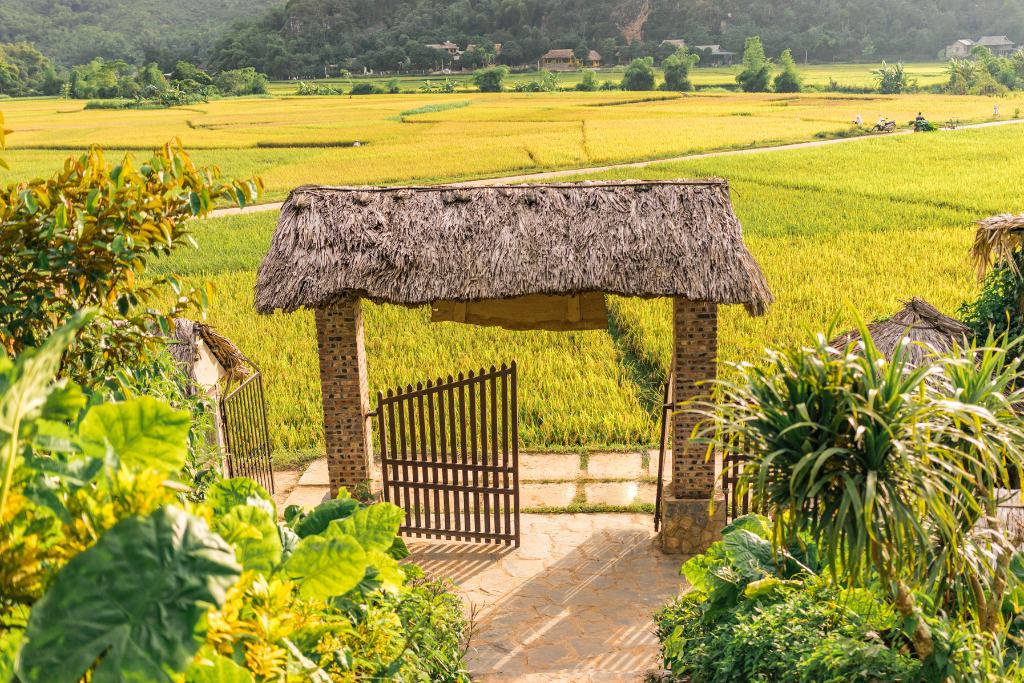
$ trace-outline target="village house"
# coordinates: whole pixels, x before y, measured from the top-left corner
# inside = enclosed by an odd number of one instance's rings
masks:
[[[987,48],[995,56],[1010,56],[1016,51],[1017,47],[1006,35],[999,36],[983,36],[976,41],[964,38],[947,45],[944,52],[947,59],[962,59],[970,57],[971,50],[975,45]]]
[[[601,54],[594,50],[589,50],[585,59],[581,61],[577,58],[573,49],[551,49],[540,58],[539,66],[550,71],[562,71],[578,69],[582,66],[596,68],[601,66],[603,59]]]
[[[428,44],[426,47],[447,52],[453,59],[457,58],[461,52],[457,44],[447,40],[442,43],[436,44]]]
[[[700,45],[694,46],[694,51],[700,55],[700,66],[728,66],[732,64],[736,55],[734,52],[723,50],[719,44],[711,44],[709,45]]]
[[[1010,56],[1016,49],[1016,45],[1004,35],[1000,36],[982,36],[977,42],[978,45],[988,48],[995,56]]]

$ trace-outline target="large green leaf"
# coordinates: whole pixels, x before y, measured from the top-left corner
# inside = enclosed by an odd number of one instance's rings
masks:
[[[322,534],[332,521],[346,518],[354,513],[361,506],[356,500],[348,498],[325,501],[319,505],[307,515],[294,524],[293,529],[298,536],[302,538]]]
[[[379,503],[358,510],[345,518],[331,522],[325,535],[329,537],[335,533],[347,534],[355,538],[366,551],[387,551],[393,545],[400,525],[405,515],[402,509],[390,503]]]
[[[352,537],[340,534],[335,534],[330,537],[312,536],[304,539],[289,557],[284,566],[287,574],[300,582],[300,594],[306,598],[326,599],[343,595],[356,587],[363,578],[369,565],[366,553],[358,541]]]
[[[726,554],[730,562],[743,578],[749,581],[761,579],[766,575],[775,573],[775,565],[771,543],[746,529],[740,529],[728,534],[723,538],[723,542]]]
[[[95,406],[87,412],[80,426],[80,435],[86,452],[97,457],[104,457],[108,446],[123,464],[129,467],[154,468],[167,473],[181,469],[187,457],[187,440],[192,418],[187,411],[175,410],[165,403],[148,395],[127,401]]]
[[[221,655],[214,654],[209,657],[197,657],[186,673],[186,683],[253,683],[254,679],[250,672],[230,659]]]
[[[200,644],[196,634],[207,610],[223,605],[226,591],[237,581],[240,571],[230,547],[207,527],[206,522],[172,506],[165,506],[145,518],[131,517],[110,528],[93,547],[76,556],[58,573],[47,594],[33,607],[17,665],[17,674],[23,681],[75,682],[102,656],[92,678],[93,683],[120,681],[171,681],[170,673],[185,670]]]
[[[276,518],[276,510],[271,496],[265,489],[252,479],[244,477],[233,477],[235,478],[221,480],[212,485],[206,493],[206,501],[216,514],[225,514],[236,506],[251,505],[266,507],[260,501],[270,504],[272,515]]]
[[[215,518],[213,526],[214,531],[234,547],[237,559],[245,569],[269,574],[281,560],[282,546],[276,523],[267,511],[261,508],[249,505],[233,507],[228,513]]]

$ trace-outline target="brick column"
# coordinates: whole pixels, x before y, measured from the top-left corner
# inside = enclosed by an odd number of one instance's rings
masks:
[[[370,422],[363,417],[369,410],[369,396],[360,299],[354,298],[333,306],[315,311],[323,404],[324,428],[331,496],[335,496],[342,485],[352,492],[357,485],[372,480],[372,438]]]
[[[717,356],[717,304],[691,301],[675,297],[673,321],[674,341],[673,364],[673,389],[675,402],[680,405],[691,399],[706,394],[710,389],[704,382],[715,379]],[[678,410],[673,416],[672,461],[673,496],[683,498],[708,498],[713,491],[715,478],[715,462],[705,460],[706,445],[691,443],[690,438],[699,416]]]
[[[713,541],[718,539],[725,524],[725,510],[720,491],[716,490],[716,459],[706,459],[706,445],[691,443],[691,435],[700,418],[687,412],[678,411],[673,414],[672,459],[672,489],[663,496],[661,535],[661,548],[667,553],[695,554],[704,551]],[[675,402],[680,405],[691,399],[708,393],[712,388],[705,383],[716,378],[717,346],[717,304],[675,298],[673,308],[674,353],[673,358],[673,389]],[[717,499],[714,512],[709,514],[708,506],[713,496]]]

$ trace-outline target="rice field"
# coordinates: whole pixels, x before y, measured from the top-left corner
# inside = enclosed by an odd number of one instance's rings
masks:
[[[685,95],[613,93],[407,95],[309,98],[282,97],[221,100],[194,108],[151,111],[82,111],[80,103],[46,99],[2,103],[11,142],[5,179],[52,173],[66,155],[93,140],[112,149],[146,149],[178,134],[200,163],[219,164],[228,176],[262,175],[273,200],[299,184],[428,183],[798,141],[843,131],[858,112],[868,121],[882,113],[903,121],[922,109],[935,120],[986,121],[997,99],[924,95],[895,97],[815,94],[794,96],[712,93]],[[865,140],[843,145],[666,163],[585,177],[650,179],[714,176],[727,177],[748,244],[763,267],[777,299],[767,316],[750,319],[738,306],[721,309],[721,363],[755,359],[766,345],[787,344],[824,327],[850,303],[870,319],[889,314],[901,300],[918,294],[950,314],[978,288],[967,258],[973,220],[1004,211],[1024,211],[1019,182],[1023,169],[1024,125]],[[535,450],[635,448],[657,440],[656,407],[671,348],[669,303],[612,298],[610,330],[574,333],[514,332],[430,322],[427,310],[370,305],[365,308],[371,391],[511,360],[520,362],[522,447]],[[176,272],[195,283],[210,281],[215,292],[207,319],[241,346],[265,372],[272,434],[279,462],[306,457],[322,450],[319,379],[312,314],[257,316],[252,308],[255,271],[268,245],[277,214],[261,213],[197,221],[193,230],[200,249],[183,251],[154,265],[157,270]],[[1012,98],[998,101],[1006,117],[1024,101]],[[339,146],[359,139],[360,147]]]
[[[848,326],[847,304],[856,306],[869,320],[892,313],[901,300],[918,294],[951,314],[977,287],[967,256],[975,219],[1003,211],[1024,211],[1024,199],[1017,182],[1024,165],[1017,151],[1024,142],[1024,127],[1008,126],[873,140],[844,145],[665,164],[590,177],[678,178],[716,175],[730,178],[734,203],[750,247],[764,269],[777,300],[766,316],[750,319],[740,307],[722,307],[720,349],[722,364],[756,358],[765,346],[791,343],[828,326],[838,313]],[[599,449],[653,445],[657,432],[654,405],[668,366],[671,347],[670,307],[667,301],[612,298],[610,331],[563,334],[493,330],[450,324],[429,324],[427,310],[369,305],[365,308],[371,391],[516,358],[522,372],[521,411],[523,446],[530,449]],[[268,378],[272,430],[282,455],[320,449],[319,391],[313,322],[309,312],[263,317],[251,312],[254,271],[268,246],[276,214],[269,213],[208,220],[195,224],[199,252],[182,252],[157,266],[213,283],[215,296],[208,319],[243,347],[263,368]]]
[[[83,102],[43,98],[2,103],[10,134],[7,156],[12,170],[0,172],[0,181],[50,174],[67,156],[95,142],[115,157],[127,150],[148,150],[172,138],[180,138],[199,163],[218,166],[230,177],[259,175],[265,180],[267,200],[279,199],[300,184],[403,184],[430,183],[661,158],[716,150],[773,145],[839,135],[849,130],[856,115],[871,123],[881,114],[905,123],[921,110],[938,123],[954,118],[967,122],[989,120],[997,101],[1005,117],[1024,107],[1024,95],[1000,99],[930,95],[893,96],[826,94],[778,95],[719,92],[698,94],[598,92],[588,93],[393,95],[350,97],[259,97],[222,99],[199,105],[160,110],[85,110]]]

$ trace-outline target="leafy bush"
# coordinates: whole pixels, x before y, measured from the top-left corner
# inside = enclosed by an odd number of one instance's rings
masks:
[[[970,346],[914,363],[909,355],[910,340],[903,339],[888,360],[879,353],[865,324],[859,323],[860,341],[842,350],[833,349],[819,333],[811,344],[768,353],[768,364],[738,366],[736,381],[720,384],[721,402],[702,404],[699,410],[708,421],[702,436],[713,448],[741,442],[750,457],[741,474],[741,488],[751,487],[755,505],[772,515],[772,538],[776,556],[788,548],[814,548],[832,585],[874,591],[894,610],[927,680],[971,679],[978,656],[996,672],[1017,667],[1022,651],[1012,641],[1022,609],[1024,567],[997,513],[997,487],[1024,464],[1024,425],[1015,408],[1024,397],[1024,372],[1014,344],[996,344],[991,336],[984,347]],[[974,632],[982,636],[968,643],[962,636]],[[724,594],[718,589],[710,593],[709,604]]]
[[[921,663],[903,654],[887,638],[899,640],[899,619],[875,591],[863,589],[834,589],[817,572],[816,549],[812,541],[791,551],[773,552],[770,521],[754,515],[738,519],[723,531],[723,540],[713,544],[706,553],[689,559],[682,568],[693,589],[654,615],[666,668],[681,680],[687,675],[695,683],[733,683],[739,680],[806,681],[815,683],[861,681],[917,681]]]
[[[266,76],[258,72],[252,67],[222,71],[214,77],[213,84],[219,93],[228,96],[234,96],[258,94],[267,94],[269,82]]]
[[[759,35],[746,38],[742,62],[742,70],[735,78],[744,92],[768,92],[771,73],[771,66],[765,54],[764,48]]]
[[[449,79],[446,78],[444,81],[436,82],[429,80],[425,81],[423,85],[420,85],[419,92],[427,94],[450,94],[456,92],[456,84]]]
[[[519,93],[554,92],[558,92],[560,88],[557,74],[544,69],[539,72],[537,80],[527,81],[516,81],[513,85],[513,91]]]
[[[72,382],[51,380],[76,330],[87,324],[92,314],[77,314],[38,349],[25,350],[15,361],[0,358],[0,426],[3,486],[0,490],[0,623],[0,679],[57,681],[100,680],[210,680],[257,681],[299,674],[305,680],[347,680],[374,679],[467,681],[459,652],[464,626],[457,599],[441,584],[421,582],[418,568],[397,565],[409,553],[396,534],[404,513],[390,504],[362,505],[345,494],[310,511],[289,509],[279,523],[271,497],[250,479],[233,479],[213,484],[204,503],[190,502],[174,481],[186,458],[189,415],[147,396],[115,403],[91,400]]]
[[[961,305],[958,314],[962,321],[972,329],[975,335],[983,337],[991,333],[998,336],[1005,335],[1009,338],[1018,338],[1024,335],[1024,318],[1021,314],[1021,304],[1024,299],[1024,279],[1018,274],[1024,266],[1024,254],[1019,250],[1015,250],[1011,256],[1015,261],[1016,271],[1012,265],[1003,262],[999,263],[987,273],[980,292],[975,300]]]
[[[40,95],[58,95],[63,84],[51,60],[29,43],[22,42],[11,44],[0,44],[0,96],[5,95],[14,97]]]
[[[350,91],[350,95],[363,95],[382,94],[383,90],[368,81],[362,81],[353,86]]]
[[[663,89],[671,91],[693,91],[693,86],[689,76],[690,70],[699,60],[699,56],[690,54],[685,46],[680,48],[673,54],[666,58],[663,62],[664,78]]]
[[[779,64],[781,71],[774,77],[774,91],[782,93],[787,93],[800,92],[802,89],[802,81],[798,71],[790,49],[787,48],[780,57]]]
[[[295,94],[301,96],[325,96],[344,95],[344,89],[321,83],[300,81]]]
[[[596,73],[592,70],[587,69],[583,71],[581,79],[574,87],[575,91],[588,92],[596,91],[598,88],[598,84],[596,78]]]
[[[884,94],[900,94],[910,92],[916,89],[917,85],[916,80],[910,78],[906,72],[902,62],[892,65],[890,65],[883,61],[881,67],[873,72],[878,91]]]
[[[653,59],[648,57],[634,59],[625,70],[620,86],[622,90],[631,91],[646,91],[654,89],[655,81],[655,76],[653,66]]]
[[[204,303],[206,291],[183,290],[174,275],[142,278],[147,262],[189,242],[186,220],[209,213],[218,199],[244,205],[256,199],[262,186],[258,179],[223,183],[216,169],[198,169],[180,147],[168,144],[139,166],[128,155],[116,167],[106,163],[102,150],[94,149],[65,163],[63,170],[50,179],[11,184],[0,192],[0,271],[20,274],[20,278],[0,278],[0,345],[12,356],[39,344],[82,307],[95,306],[101,311],[78,335],[75,353],[66,360],[62,372],[88,387],[115,382],[125,368],[138,367],[153,349],[163,347],[173,319],[188,305]],[[173,290],[179,301],[167,311],[145,308],[164,287]]]
[[[509,70],[506,66],[500,65],[474,71],[473,82],[479,88],[481,92],[501,92],[503,89],[503,81],[509,75]]]

